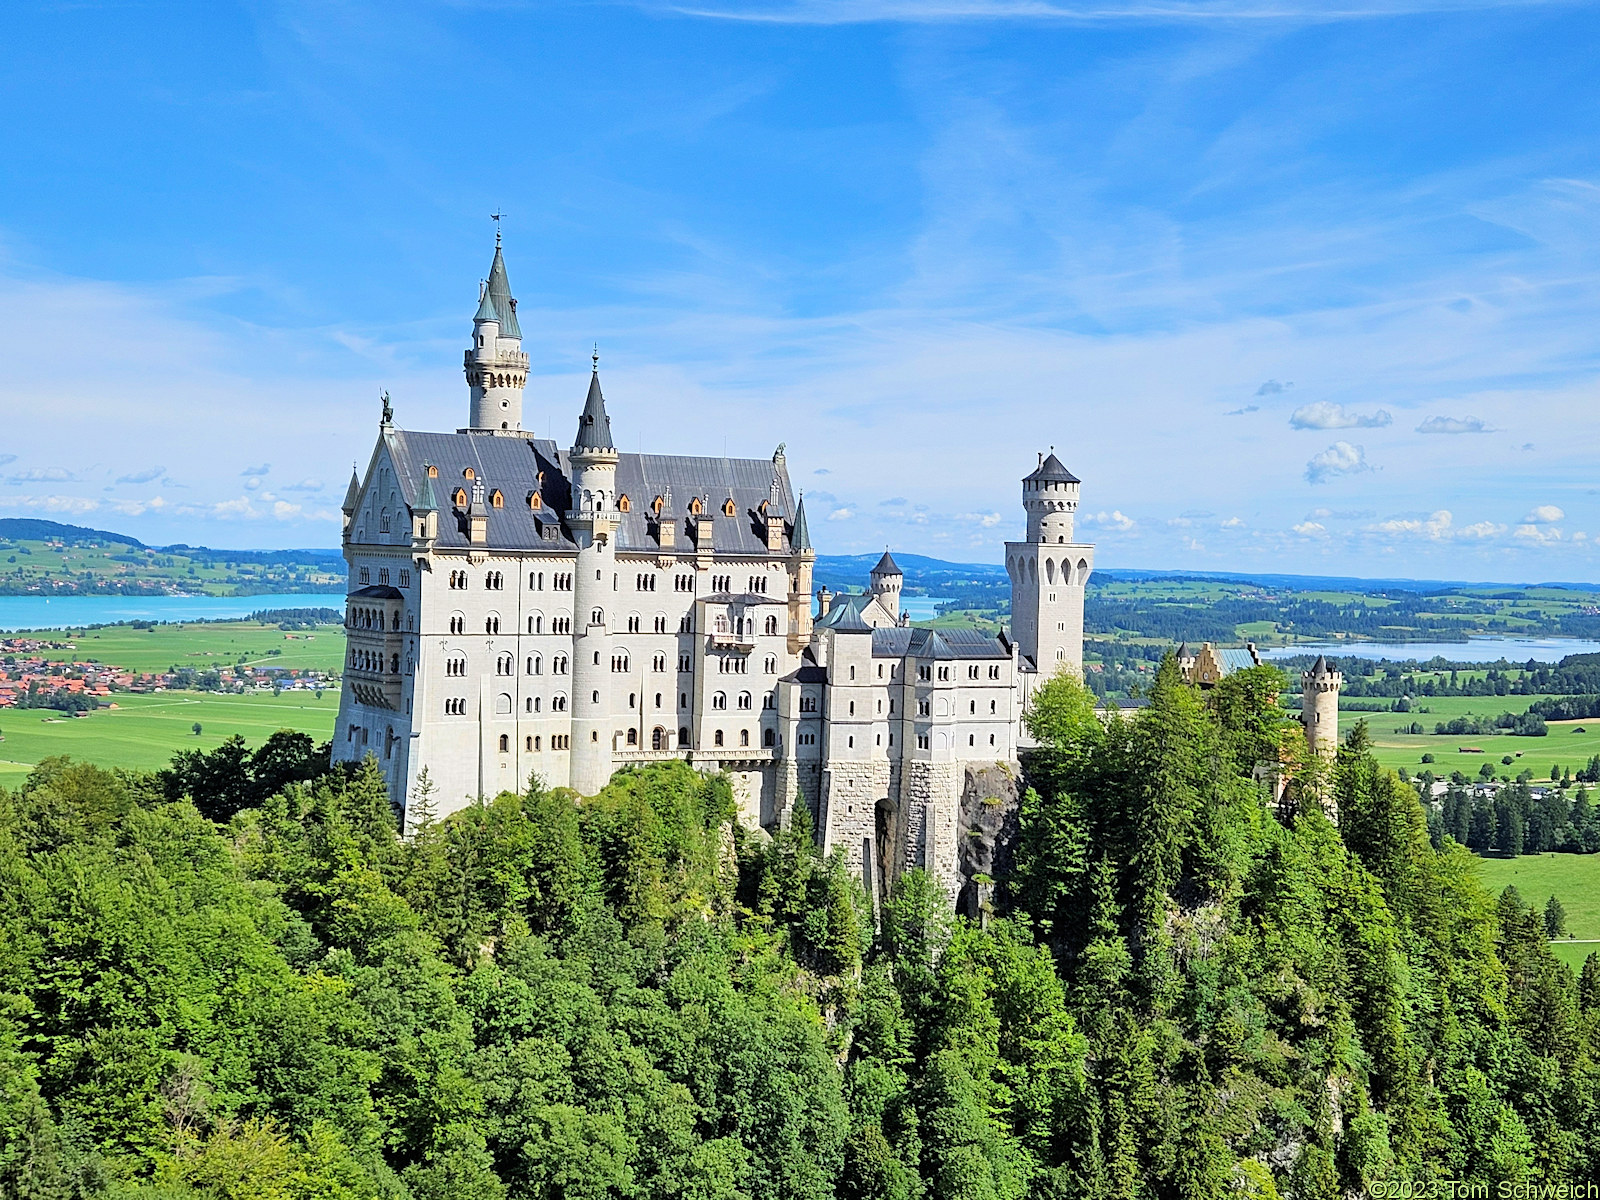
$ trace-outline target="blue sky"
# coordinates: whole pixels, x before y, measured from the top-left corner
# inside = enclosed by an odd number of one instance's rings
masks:
[[[1022,524],[1017,481],[1051,445],[1084,481],[1081,526],[1105,565],[1497,579],[1600,580],[1600,43],[1600,9],[1585,5],[1274,0],[794,0],[620,4],[339,2],[144,4],[11,2],[0,11],[0,374],[0,510],[123,529],[149,540],[240,546],[332,545],[351,459],[367,459],[385,386],[405,426],[452,429],[466,419],[460,362],[499,207],[532,370],[527,422],[565,442],[576,424],[590,345],[598,339],[613,425],[625,449],[766,456],[782,440],[824,552],[896,549],[994,562]]]

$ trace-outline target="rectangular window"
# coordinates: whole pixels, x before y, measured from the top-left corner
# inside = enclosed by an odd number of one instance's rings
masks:
[[[390,572],[388,568],[380,568],[379,573],[379,583],[386,586],[390,581]]]

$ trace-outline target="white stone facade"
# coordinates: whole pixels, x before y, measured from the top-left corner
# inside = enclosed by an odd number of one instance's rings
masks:
[[[1023,482],[1029,540],[1008,545],[1015,634],[913,629],[900,615],[901,572],[886,553],[861,594],[811,596],[814,558],[802,505],[792,494],[782,447],[769,459],[686,458],[618,453],[595,371],[573,448],[565,451],[520,429],[525,360],[496,317],[515,313],[498,246],[467,356],[471,424],[453,435],[405,431],[385,422],[364,474],[352,480],[345,504],[349,647],[334,758],[376,757],[398,802],[412,810],[426,769],[435,816],[537,778],[591,795],[626,764],[678,759],[730,774],[743,822],[776,829],[804,802],[825,848],[841,848],[876,896],[905,868],[924,867],[960,894],[959,814],[964,788],[997,764],[1014,764],[1023,738],[1022,712],[1037,681],[1065,665],[1081,665],[1082,601],[1094,547],[1070,541],[1078,485],[1053,456]]]

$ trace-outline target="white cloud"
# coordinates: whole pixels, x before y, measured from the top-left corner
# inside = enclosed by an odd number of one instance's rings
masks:
[[[1437,510],[1425,518],[1394,518],[1368,527],[1371,532],[1389,535],[1417,535],[1433,540],[1444,540],[1453,536],[1453,514],[1447,510]]]
[[[259,476],[249,476],[244,479],[243,485],[246,490],[258,490],[262,485],[262,478]]]
[[[1292,531],[1302,536],[1311,537],[1320,537],[1326,535],[1326,529],[1322,524],[1311,521],[1305,521],[1293,526]]]
[[[964,522],[975,523],[984,528],[992,528],[1001,524],[1004,518],[999,512],[968,512],[956,514],[954,519]]]
[[[1456,534],[1457,538],[1472,540],[1485,540],[1498,537],[1506,532],[1506,525],[1485,521],[1480,521],[1460,528]]]
[[[1494,432],[1493,428],[1479,418],[1471,416],[1460,418],[1437,416],[1426,419],[1417,426],[1417,432],[1428,434],[1465,434]]]
[[[1364,447],[1340,440],[1316,455],[1308,462],[1305,472],[1306,479],[1312,483],[1321,483],[1342,475],[1358,474],[1374,470],[1366,460]]]
[[[830,512],[826,519],[830,521],[841,521],[851,519],[854,515],[853,511],[848,507],[839,507]]]
[[[1246,523],[1236,515],[1225,520],[1221,524],[1221,528],[1227,529],[1242,528]]]
[[[118,484],[139,484],[151,482],[162,477],[166,470],[164,466],[157,466],[118,477],[115,481]]]
[[[1085,524],[1122,532],[1126,532],[1133,529],[1136,525],[1136,521],[1117,510],[1088,514],[1084,514],[1080,519]]]
[[[240,472],[241,476],[250,477],[258,477],[267,475],[270,471],[270,463],[264,463],[254,466],[248,466]]]
[[[1293,382],[1281,383],[1275,379],[1269,379],[1258,387],[1255,393],[1256,396],[1263,396],[1281,394],[1295,386]]]
[[[288,520],[302,515],[302,506],[281,500],[276,500],[273,504],[272,515],[279,520]]]
[[[8,477],[8,481],[13,484],[32,482],[75,482],[77,477],[68,469],[57,467],[34,468],[12,474]]]
[[[1559,522],[1566,518],[1563,509],[1554,505],[1541,505],[1533,508],[1522,519],[1523,524],[1549,524]]]
[[[298,483],[284,485],[281,490],[293,492],[311,492],[320,491],[324,485],[321,480],[311,479],[305,479]]]
[[[1518,527],[1514,533],[1515,538],[1540,546],[1558,543],[1563,540],[1562,532],[1559,528],[1529,524],[1525,524]]]
[[[0,507],[23,508],[53,513],[81,515],[98,510],[102,503],[96,498],[53,495],[42,496],[28,495],[0,496]]]
[[[1292,428],[1306,430],[1331,430],[1349,428],[1379,428],[1392,424],[1392,417],[1386,410],[1380,409],[1371,414],[1364,414],[1345,409],[1341,404],[1325,401],[1319,401],[1296,408],[1289,421]]]

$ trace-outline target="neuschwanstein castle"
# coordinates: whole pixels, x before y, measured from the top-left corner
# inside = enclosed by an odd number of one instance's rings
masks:
[[[678,758],[731,776],[743,821],[770,828],[786,822],[796,801],[808,804],[824,847],[842,846],[874,894],[908,866],[930,869],[956,894],[962,884],[960,813],[1015,761],[1032,690],[1064,665],[1081,669],[1083,601],[1095,548],[1073,538],[1080,483],[1052,453],[1021,481],[1027,536],[1007,545],[1013,628],[1002,634],[911,628],[899,605],[903,574],[886,551],[862,593],[813,593],[814,552],[803,502],[795,497],[782,445],[769,459],[628,454],[618,451],[596,364],[569,448],[535,437],[521,422],[527,360],[499,240],[464,357],[471,418],[454,434],[399,429],[387,405],[365,476],[353,476],[343,505],[348,584],[348,655],[334,757],[376,757],[397,800],[413,797],[426,767],[438,816],[530,779],[594,795],[620,766]]]

